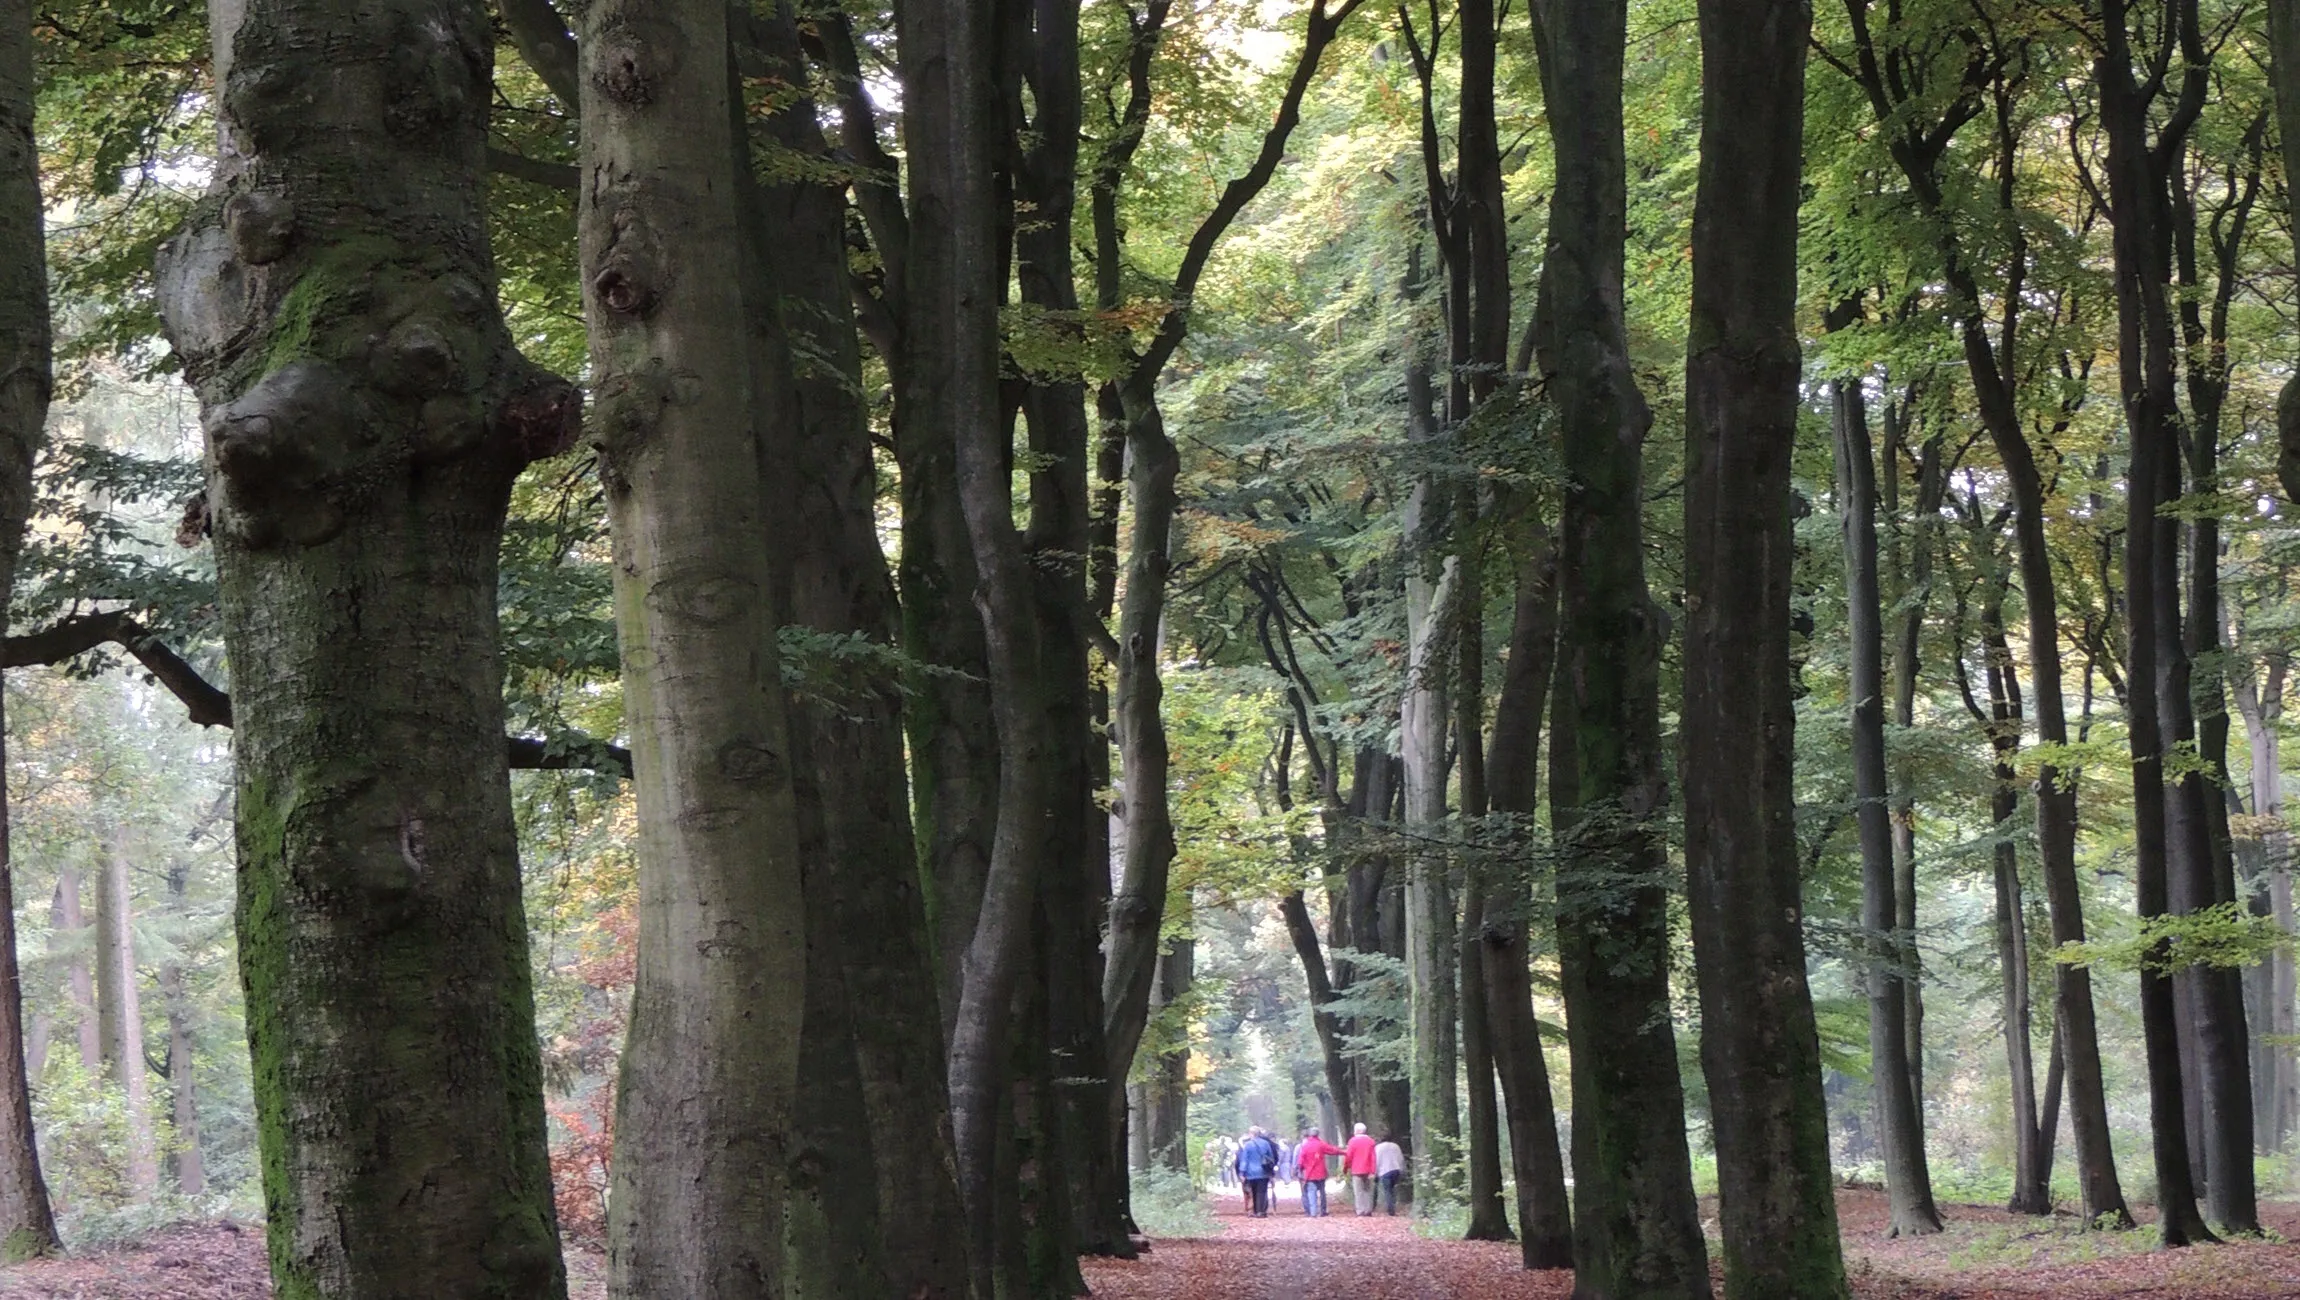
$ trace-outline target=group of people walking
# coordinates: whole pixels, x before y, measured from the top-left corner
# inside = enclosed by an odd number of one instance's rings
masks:
[[[1239,1138],[1222,1174],[1235,1175],[1251,1217],[1269,1217],[1273,1183],[1299,1182],[1303,1215],[1322,1218],[1327,1212],[1327,1183],[1330,1177],[1348,1177],[1358,1217],[1376,1213],[1377,1196],[1389,1215],[1396,1215],[1397,1185],[1406,1168],[1402,1148],[1386,1134],[1378,1142],[1360,1122],[1346,1146],[1337,1147],[1325,1141],[1317,1127],[1306,1128],[1297,1144],[1290,1146],[1257,1125]]]

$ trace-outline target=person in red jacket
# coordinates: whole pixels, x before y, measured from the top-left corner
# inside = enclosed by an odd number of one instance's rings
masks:
[[[1356,1214],[1361,1217],[1374,1213],[1374,1193],[1377,1165],[1375,1140],[1368,1134],[1366,1124],[1358,1123],[1344,1153],[1344,1169],[1350,1178]]]
[[[1327,1212],[1326,1184],[1329,1157],[1344,1157],[1345,1151],[1324,1141],[1318,1128],[1312,1127],[1306,1130],[1296,1151],[1296,1157],[1301,1185],[1304,1215],[1310,1217],[1324,1217]]]

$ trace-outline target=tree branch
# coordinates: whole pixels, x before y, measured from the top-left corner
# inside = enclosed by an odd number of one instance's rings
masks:
[[[535,159],[490,145],[486,150],[486,161],[491,172],[571,194],[577,191],[580,172],[575,165]]]
[[[203,726],[232,726],[233,716],[231,699],[123,610],[70,617],[42,631],[0,639],[0,668],[55,665],[107,644],[117,644],[135,658],[152,677],[185,705],[189,720]],[[632,775],[632,760],[628,749],[582,737],[560,752],[552,752],[546,740],[516,736],[506,737],[507,764],[515,770],[597,770],[628,778]]]

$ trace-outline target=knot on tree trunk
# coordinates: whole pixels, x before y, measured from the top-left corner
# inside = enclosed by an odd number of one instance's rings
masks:
[[[215,474],[223,486],[223,499],[213,521],[255,549],[286,542],[313,546],[332,538],[342,528],[343,514],[325,492],[344,470],[342,431],[357,424],[351,387],[340,370],[323,362],[306,360],[291,362],[265,376],[242,395],[210,416],[207,431]]]
[[[657,90],[678,68],[685,52],[685,36],[674,23],[654,21],[638,21],[619,24],[599,33],[593,55],[592,82],[609,100],[632,108],[651,103]]]
[[[536,368],[528,381],[513,391],[497,408],[494,424],[496,435],[514,454],[520,465],[558,456],[573,448],[582,433],[583,400],[579,388],[564,379]]]

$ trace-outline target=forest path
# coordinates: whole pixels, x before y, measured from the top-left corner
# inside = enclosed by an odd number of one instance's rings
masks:
[[[1987,1205],[1943,1205],[1949,1231],[1928,1238],[1888,1238],[1885,1196],[1874,1188],[1843,1188],[1838,1195],[1848,1271],[1858,1300],[2296,1300],[2300,1292],[2300,1207],[2290,1201],[2263,1204],[2263,1217],[2278,1240],[2239,1242],[2179,1251],[2152,1250],[2152,1234],[2085,1232],[2072,1215],[2027,1219]],[[1085,1277],[1100,1300],[1565,1300],[1572,1293],[1570,1272],[1523,1272],[1515,1243],[1478,1243],[1420,1237],[1406,1217],[1355,1217],[1345,1189],[1328,1218],[1305,1218],[1296,1197],[1276,1198],[1269,1219],[1247,1218],[1234,1191],[1208,1198],[1221,1231],[1208,1237],[1156,1238],[1153,1249],[1137,1261],[1085,1260]],[[1714,1233],[1714,1201],[1702,1206]]]
[[[1274,1196],[1270,1218],[1248,1218],[1236,1193],[1208,1199],[1222,1230],[1212,1237],[1156,1239],[1153,1249],[1138,1261],[1086,1260],[1083,1267],[1094,1294],[1107,1300],[1375,1300],[1563,1300],[1571,1291],[1570,1272],[1524,1272],[1516,1244],[1449,1241],[1417,1236],[1407,1216],[1355,1216],[1346,1183],[1337,1180],[1328,1217],[1304,1217],[1298,1196]]]

